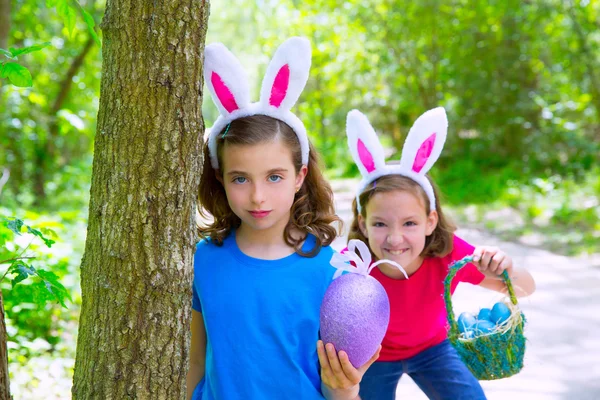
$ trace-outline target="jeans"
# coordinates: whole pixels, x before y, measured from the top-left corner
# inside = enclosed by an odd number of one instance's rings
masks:
[[[478,381],[468,369],[448,340],[445,341],[405,360],[388,362],[384,361],[376,362],[366,371],[360,384],[360,394],[361,400],[394,400],[396,389],[401,377],[405,372],[409,375],[430,400],[474,400],[487,399]]]

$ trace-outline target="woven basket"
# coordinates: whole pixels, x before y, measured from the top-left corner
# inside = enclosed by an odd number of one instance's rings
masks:
[[[517,301],[511,281],[506,271],[502,275],[507,286],[511,303],[507,303],[511,311],[511,317],[506,321],[497,327],[495,331],[469,339],[463,337],[459,331],[457,322],[453,311],[451,297],[451,281],[460,269],[472,261],[472,255],[455,262],[450,265],[448,274],[444,282],[445,288],[444,298],[446,305],[448,322],[450,326],[449,337],[451,343],[456,349],[463,361],[478,380],[494,380],[509,377],[519,372],[523,366],[526,339],[523,333],[525,318],[517,305]]]

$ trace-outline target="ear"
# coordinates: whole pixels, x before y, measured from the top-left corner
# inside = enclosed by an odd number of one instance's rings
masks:
[[[261,104],[270,106],[288,111],[292,108],[298,99],[307,82],[311,63],[311,50],[310,43],[306,38],[292,37],[284,42],[277,50],[268,67],[262,83],[260,101]]]
[[[216,170],[214,170],[216,178],[224,187],[224,180],[222,174],[222,170],[218,169]]]
[[[437,212],[438,211],[434,210],[433,211],[432,210],[427,218],[426,235],[427,236],[431,235],[437,226],[438,220],[439,222],[439,217]]]
[[[415,122],[408,135],[403,147],[400,164],[402,169],[406,171],[411,171],[423,175],[427,173],[439,157],[446,139],[448,123],[444,108],[439,107],[428,111],[421,115]]]
[[[351,110],[347,116],[346,129],[349,148],[355,162],[363,176],[366,176],[375,170],[382,169],[385,165],[385,160],[384,151],[373,128],[364,114],[357,110]]]
[[[366,226],[366,222],[362,215],[359,214],[358,217],[358,222],[359,228],[364,237],[368,239],[368,231]]]
[[[247,107],[250,103],[249,98],[249,87],[247,77],[238,59],[221,43],[214,43],[205,47],[204,72],[204,78],[210,92],[211,96],[221,115],[225,116],[239,109]]]
[[[308,173],[308,168],[306,165],[302,165],[301,169],[300,170],[296,176],[295,185],[296,191],[297,191],[301,188],[306,177]]]

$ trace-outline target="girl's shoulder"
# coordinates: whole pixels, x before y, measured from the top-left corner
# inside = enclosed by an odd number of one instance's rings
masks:
[[[325,246],[321,246],[316,254],[312,257],[307,257],[307,261],[309,260],[313,260],[312,262],[322,263],[322,260],[327,259],[327,262],[329,262],[335,251],[330,245]],[[304,243],[302,246],[302,252],[310,252],[314,250],[315,246],[317,246],[317,239],[313,234],[309,233],[306,238]]]
[[[449,254],[455,255],[453,256],[458,256],[458,259],[462,258],[473,253],[475,247],[471,244],[466,241],[455,234],[453,236],[453,251]]]
[[[224,239],[222,243],[218,244],[214,239],[208,236],[206,237],[202,237],[196,245],[196,252],[202,252],[211,251],[215,249],[222,248],[232,245],[231,244],[232,233],[229,233]]]
[[[453,243],[451,251],[445,256],[431,257],[433,259],[445,263],[449,263],[460,260],[466,256],[470,255],[474,252],[475,247],[466,241],[455,234],[453,236]]]
[[[205,248],[216,245],[211,237],[204,237],[200,239],[201,240],[197,243],[196,248],[199,249]]]
[[[464,240],[458,236],[454,234],[453,237],[453,246],[451,251],[447,255],[443,256],[437,256],[429,257],[425,258],[424,263],[427,264],[433,264],[442,266],[444,270],[447,270],[450,265],[454,262],[460,260],[465,257],[472,254],[474,250],[474,246]]]

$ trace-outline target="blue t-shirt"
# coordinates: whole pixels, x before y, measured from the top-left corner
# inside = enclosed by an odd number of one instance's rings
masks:
[[[293,254],[278,260],[264,260],[247,256],[238,248],[234,231],[224,241],[223,246],[216,246],[209,240],[203,240],[198,244],[194,259],[193,309],[202,313],[207,335],[207,343],[205,376],[196,389],[193,399],[212,400],[234,400],[238,399],[267,400],[291,398],[301,400],[322,399],[316,343],[319,337],[319,316],[322,300],[335,272],[330,263],[333,251],[329,246],[321,249],[317,256],[309,258]],[[303,251],[310,251],[314,248],[315,236],[309,235],[304,243]]]

